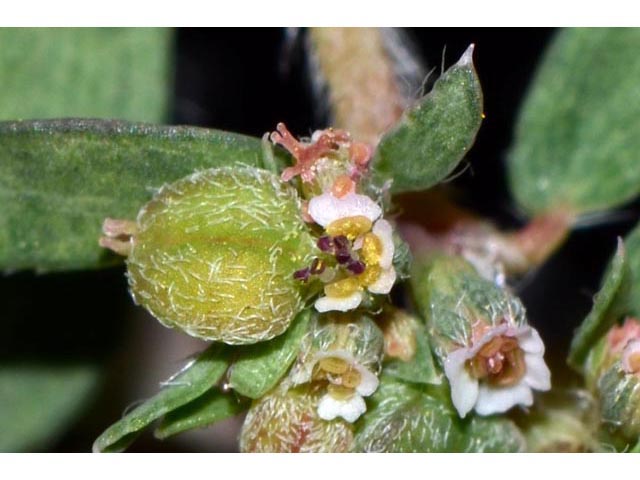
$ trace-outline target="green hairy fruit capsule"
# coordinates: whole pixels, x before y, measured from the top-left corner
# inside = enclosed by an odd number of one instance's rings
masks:
[[[253,404],[246,417],[240,437],[240,452],[263,453],[340,453],[350,451],[353,441],[352,425],[342,420],[325,421],[317,415],[317,406],[324,391],[308,384],[293,388],[285,381],[264,397]]]
[[[293,274],[300,266],[308,263],[314,244],[300,216],[300,202],[296,192],[270,172],[247,167],[234,167],[201,171],[163,187],[139,213],[127,264],[130,289],[135,301],[149,311],[164,325],[177,328],[195,337],[232,344],[247,344],[267,340],[284,332],[304,305],[304,285],[294,279]]]

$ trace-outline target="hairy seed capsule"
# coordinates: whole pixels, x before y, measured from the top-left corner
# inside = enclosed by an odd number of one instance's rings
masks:
[[[293,278],[300,265],[308,264],[314,244],[300,217],[300,203],[295,191],[269,172],[245,167],[216,169],[199,172],[164,187],[139,213],[131,252],[127,260],[129,284],[134,300],[148,310],[165,326],[178,328],[195,337],[233,344],[247,344],[269,339],[284,332],[294,317],[303,307],[303,284]]]

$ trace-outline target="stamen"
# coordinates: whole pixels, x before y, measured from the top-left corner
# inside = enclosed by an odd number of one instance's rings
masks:
[[[360,275],[365,271],[366,267],[364,263],[358,260],[353,260],[347,265],[347,269],[352,273],[356,275]]]
[[[349,263],[353,260],[350,253],[348,252],[338,252],[334,255],[336,259],[339,264],[344,265]]]
[[[347,237],[342,235],[340,235],[333,238],[333,242],[337,251],[348,251],[349,247],[350,247],[350,243]]]
[[[312,263],[310,267],[310,274],[314,275],[318,275],[322,273],[325,269],[326,265],[323,261],[317,258],[315,258]]]
[[[322,251],[325,252],[329,252],[333,250],[333,243],[334,243],[331,237],[327,236],[323,236],[318,239],[317,244],[318,248]]]
[[[310,276],[310,270],[308,267],[294,272],[293,277],[294,279],[299,280],[305,282],[307,282]]]

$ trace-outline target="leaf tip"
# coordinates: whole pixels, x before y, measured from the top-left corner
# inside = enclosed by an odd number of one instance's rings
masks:
[[[473,54],[475,46],[475,44],[471,43],[467,48],[457,63],[457,66],[464,67],[473,65]]]

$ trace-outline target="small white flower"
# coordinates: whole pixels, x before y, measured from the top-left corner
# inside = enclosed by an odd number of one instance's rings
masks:
[[[473,408],[479,415],[489,415],[506,411],[516,405],[529,406],[533,403],[533,390],[545,391],[550,389],[550,372],[543,359],[544,345],[536,330],[528,326],[517,327],[506,324],[501,324],[490,329],[472,346],[458,349],[450,353],[445,360],[444,369],[451,386],[452,401],[459,415],[464,418]],[[517,350],[513,350],[513,345],[509,346],[514,357],[523,360],[523,365],[509,365],[509,353],[499,350],[483,357],[482,350],[491,342],[500,342],[504,340],[513,344],[512,340],[517,341]],[[484,378],[472,369],[468,363],[472,361],[481,362],[481,368],[488,367],[492,372],[493,380],[490,375]],[[504,378],[500,382],[500,374],[509,375],[507,368],[524,369],[518,373],[511,372],[513,378]]]
[[[350,217],[363,216],[374,222],[382,213],[380,206],[367,196],[354,193],[350,193],[339,199],[329,192],[314,197],[309,201],[308,212],[315,222],[324,227],[339,219]]]
[[[348,383],[342,374],[328,371],[327,376],[330,385],[344,387],[349,394],[340,396],[332,394],[330,389],[321,399],[318,405],[318,415],[325,420],[331,420],[340,417],[349,422],[354,422],[367,410],[363,397],[372,395],[378,387],[379,383],[377,376],[361,364],[346,350],[329,350],[317,353],[309,363],[302,368],[294,368],[291,374],[291,380],[296,384],[306,383],[312,380],[312,373],[317,363],[328,358],[341,360],[353,370],[357,372],[358,384],[354,385]]]

